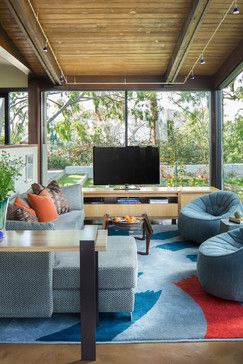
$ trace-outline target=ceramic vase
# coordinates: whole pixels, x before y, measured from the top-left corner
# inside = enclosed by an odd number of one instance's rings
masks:
[[[5,231],[6,223],[7,212],[9,200],[8,198],[2,201],[0,201],[0,231]]]

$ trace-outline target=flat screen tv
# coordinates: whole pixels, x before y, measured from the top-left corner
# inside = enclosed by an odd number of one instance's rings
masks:
[[[159,151],[158,147],[148,146],[143,147],[135,146],[130,146],[126,147],[93,147],[93,161],[94,183],[96,185],[129,185],[160,184],[160,168]]]

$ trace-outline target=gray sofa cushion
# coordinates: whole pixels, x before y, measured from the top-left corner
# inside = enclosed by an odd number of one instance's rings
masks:
[[[131,312],[134,310],[135,296],[134,289],[111,289],[109,290],[99,290],[99,312]],[[80,294],[78,290],[53,290],[53,313],[66,313],[68,312],[73,313],[80,313]]]
[[[82,210],[83,208],[83,199],[82,188],[80,184],[73,184],[75,185],[66,186],[62,187],[64,194],[68,201],[71,210]]]
[[[54,228],[56,230],[74,230],[78,229],[78,230],[83,228],[84,212],[83,210],[73,210],[64,214],[59,215],[59,219],[53,222]]]
[[[107,251],[99,253],[99,289],[127,289],[136,287],[137,279],[137,251],[135,239],[133,237],[121,236],[108,237],[108,244]],[[74,289],[78,290],[80,285],[79,270],[79,254],[75,252],[65,252],[63,253],[56,253],[56,259],[53,274],[53,284],[55,290],[66,289]]]
[[[3,252],[0,255],[0,318],[7,317],[50,317],[53,312],[53,273],[52,269],[54,260],[54,254],[47,252],[11,252],[7,253]]]
[[[6,223],[6,230],[54,230],[54,226],[53,222],[46,223],[40,222],[29,222],[23,221],[7,220]]]

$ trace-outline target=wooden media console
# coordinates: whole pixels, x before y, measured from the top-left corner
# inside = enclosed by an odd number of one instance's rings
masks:
[[[216,191],[218,190],[213,187],[147,187],[142,187],[138,190],[118,190],[108,187],[95,187],[93,188],[83,188],[84,200],[85,219],[90,220],[101,219],[106,213],[112,216],[135,215],[139,215],[145,213],[151,218],[166,219],[177,219],[181,208],[187,203],[200,196]]]

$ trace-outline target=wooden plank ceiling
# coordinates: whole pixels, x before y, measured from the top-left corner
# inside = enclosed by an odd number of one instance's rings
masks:
[[[164,76],[167,80],[174,77],[169,72],[172,68],[174,60],[182,65],[177,70],[178,76],[186,76],[192,67],[232,1],[208,0],[183,0],[165,1],[157,0],[110,0],[26,0],[27,5],[31,4],[48,39],[60,66],[66,76],[102,76],[106,75],[113,76]],[[241,10],[239,15],[233,15],[231,10],[210,44],[204,54],[206,61],[205,65],[196,64],[194,71],[199,75],[214,75],[243,38],[243,0],[239,0],[238,4]],[[11,39],[35,75],[40,76],[45,74],[45,68],[41,63],[36,50],[31,43],[13,14],[10,7],[17,1],[9,0],[0,0],[0,24]],[[180,48],[180,52],[184,53],[178,61],[178,46],[185,47],[185,39],[180,43],[180,34],[184,34],[185,26],[189,27],[193,25],[195,29],[189,34],[185,32],[188,43],[187,48]],[[192,12],[194,5],[198,5],[198,14]]]

